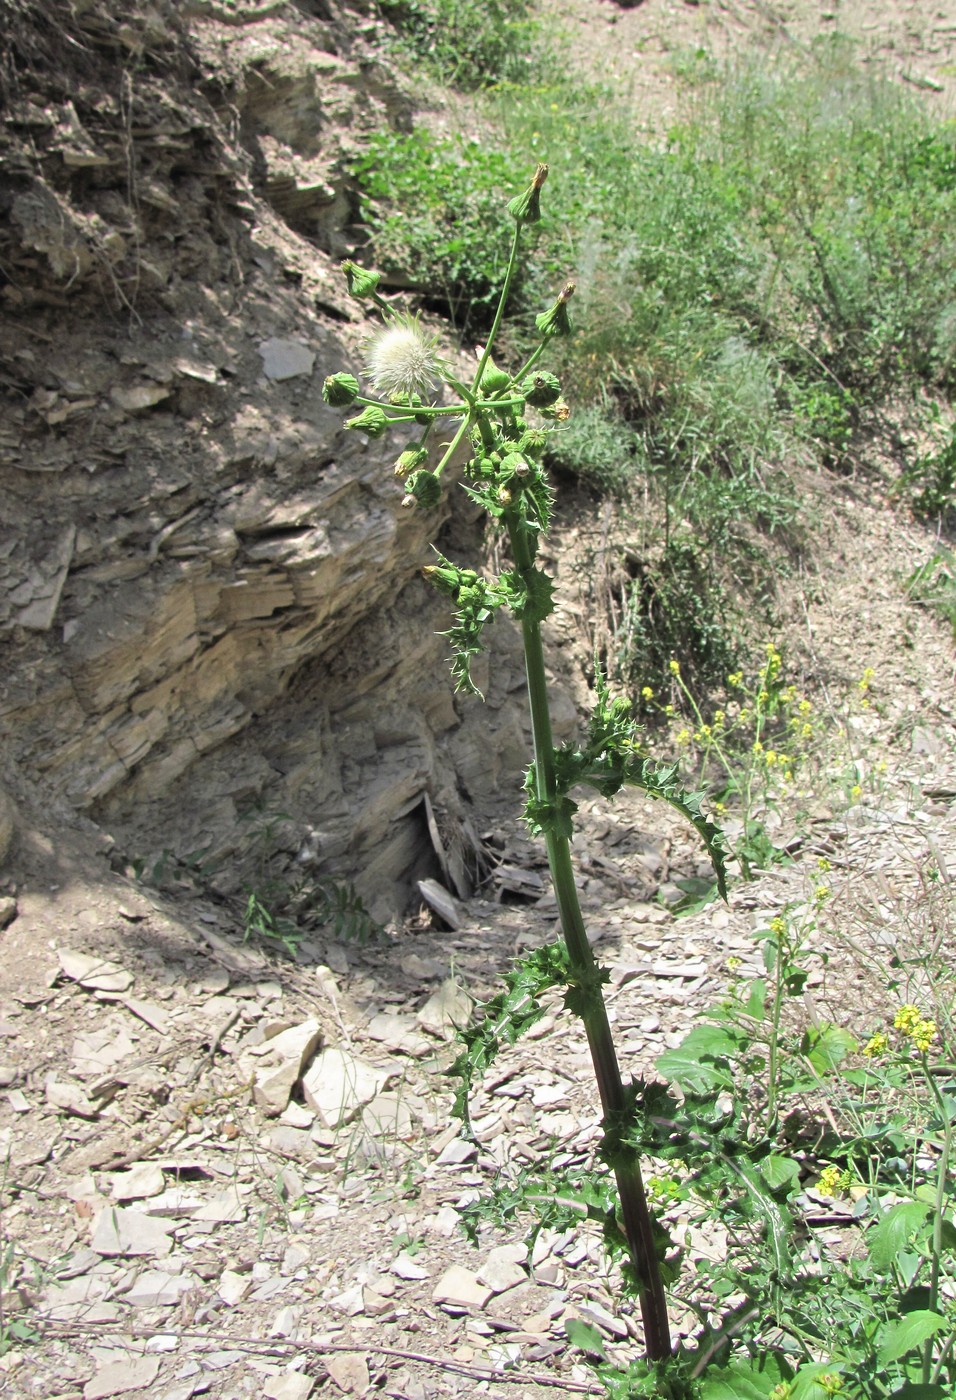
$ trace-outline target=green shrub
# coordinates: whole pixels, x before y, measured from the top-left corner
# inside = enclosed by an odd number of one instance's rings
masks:
[[[633,485],[635,477],[634,464],[638,441],[634,433],[616,414],[598,406],[591,406],[572,416],[566,425],[552,434],[548,444],[547,459],[549,466],[580,479],[588,486],[602,494],[624,496]]]
[[[535,39],[535,24],[528,18],[530,5],[524,0],[425,0],[380,0],[380,10],[395,28],[398,45],[411,58],[425,65],[440,82],[465,90],[477,90],[505,83],[520,83],[530,79]]]
[[[487,149],[477,141],[460,138],[438,138],[421,129],[407,135],[387,131],[374,137],[353,169],[359,184],[362,216],[371,236],[367,258],[395,281],[424,295],[432,305],[443,307],[463,336],[480,334],[489,327],[507,258],[495,225],[503,196],[520,183],[520,166],[512,155]],[[515,291],[520,298],[522,281],[519,275]]]

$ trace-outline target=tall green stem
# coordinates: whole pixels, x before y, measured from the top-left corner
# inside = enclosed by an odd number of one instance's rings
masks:
[[[672,1355],[666,1300],[654,1239],[654,1230],[637,1155],[618,1156],[614,1167],[625,1235],[638,1284],[647,1356],[654,1362]],[[579,905],[568,838],[552,829],[545,835],[548,859],[573,978],[583,987],[595,985],[595,962]],[[540,624],[526,617],[521,620],[533,735],[538,800],[554,804],[557,798],[554,752]],[[626,1111],[626,1098],[604,998],[598,989],[582,1015],[605,1118],[620,1120]],[[534,565],[526,533],[509,523],[509,536],[516,569],[529,578]]]
[[[938,1309],[945,1209],[953,1135],[953,1121],[949,1108],[938,1087],[929,1065],[927,1056],[924,1051],[921,1055],[923,1072],[933,1094],[940,1116],[943,1133],[942,1149],[937,1167],[937,1187],[935,1193],[928,1307],[932,1312]],[[932,1372],[932,1362],[933,1342],[930,1338],[924,1345],[922,1363],[922,1380],[924,1385],[929,1384]]]

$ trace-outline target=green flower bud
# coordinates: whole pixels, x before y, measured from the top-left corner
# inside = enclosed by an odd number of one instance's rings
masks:
[[[442,592],[458,600],[461,590],[473,589],[478,580],[478,576],[473,570],[460,569],[453,565],[430,565],[423,568],[422,572],[424,577]]]
[[[538,164],[530,185],[523,193],[509,201],[507,209],[518,222],[534,223],[540,221],[540,191],[548,175],[549,167],[545,164]]]
[[[519,391],[530,405],[537,408],[546,407],[554,403],[560,397],[560,385],[556,375],[546,371],[536,371],[519,385]]]
[[[358,429],[365,432],[372,439],[379,439],[385,432],[389,424],[389,419],[382,409],[374,405],[370,405],[359,415],[349,420],[345,424],[346,429]]]
[[[428,458],[428,450],[420,445],[402,452],[396,462],[394,470],[396,476],[403,477],[413,470],[422,465]]]
[[[420,470],[410,477],[408,483],[408,489],[417,504],[425,508],[432,508],[439,503],[441,496],[441,488],[439,478],[433,473],[426,470]]]
[[[497,366],[490,358],[483,371],[479,387],[482,395],[491,397],[503,393],[508,387],[511,382],[511,375]]]
[[[322,397],[327,404],[334,407],[344,407],[350,405],[358,395],[359,386],[356,377],[346,373],[338,373],[325,379],[322,390]]]
[[[345,275],[349,294],[357,299],[365,299],[375,295],[380,281],[380,274],[369,272],[350,260],[345,260],[342,264],[342,268]]]
[[[545,446],[549,435],[548,430],[538,429],[530,429],[523,434],[518,444],[518,451],[533,457],[537,457]]]
[[[553,306],[536,317],[536,326],[540,334],[545,338],[556,335],[570,335],[572,327],[566,304],[575,291],[575,284],[569,281],[558,296]]]
[[[529,470],[528,465],[524,458],[518,453],[512,453],[505,457],[501,465],[501,472],[504,477],[516,476],[520,478],[528,476]]]

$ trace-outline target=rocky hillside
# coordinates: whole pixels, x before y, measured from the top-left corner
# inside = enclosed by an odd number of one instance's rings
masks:
[[[400,511],[391,451],[345,433],[318,393],[325,374],[361,363],[362,312],[345,298],[337,262],[356,247],[349,161],[366,129],[409,122],[410,106],[386,60],[381,25],[357,4],[135,0],[117,18],[100,0],[0,1],[3,120],[0,129],[0,500],[0,727],[5,781],[23,807],[90,819],[109,833],[121,858],[151,866],[164,852],[201,859],[228,888],[253,827],[282,812],[278,838],[290,859],[305,846],[324,874],[355,878],[379,919],[399,910],[411,881],[434,863],[422,801],[426,791],[452,822],[493,797],[500,767],[511,776],[526,752],[520,706],[502,706],[522,677],[506,633],[485,710],[465,724],[442,675],[444,614],[417,575],[441,520]]]

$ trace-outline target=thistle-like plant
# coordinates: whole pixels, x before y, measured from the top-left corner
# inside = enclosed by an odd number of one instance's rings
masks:
[[[582,1019],[590,1048],[604,1117],[603,1158],[617,1181],[618,1209],[605,1224],[624,1250],[641,1305],[648,1361],[666,1364],[672,1351],[661,1269],[662,1239],[649,1212],[638,1153],[630,1144],[634,1097],[622,1081],[602,991],[608,974],[596,963],[588,940],[573,876],[570,848],[575,810],[574,789],[588,785],[609,798],[629,784],[671,804],[693,824],[712,857],[721,893],[724,889],[723,848],[718,830],[703,813],[699,795],[685,792],[675,780],[676,766],[660,766],[645,754],[629,701],[612,697],[603,676],[598,675],[593,713],[582,740],[556,748],[552,739],[541,625],[553,609],[553,580],[535,561],[551,515],[552,491],[542,464],[549,433],[571,413],[556,376],[539,365],[553,338],[572,333],[568,304],[575,290],[571,281],[536,319],[537,345],[514,372],[498,366],[492,356],[518,260],[523,229],[538,220],[547,167],[539,165],[528,188],[507,206],[515,227],[495,319],[470,384],[460,383],[416,320],[394,310],[379,293],[377,276],[349,262],[344,267],[351,293],[375,304],[385,324],[365,351],[372,394],[362,394],[353,375],[333,374],[322,390],[327,403],[361,409],[345,426],[377,438],[394,426],[418,426],[418,440],[401,452],[396,464],[407,508],[430,509],[440,501],[446,471],[462,444],[468,445],[464,490],[484,511],[510,563],[495,579],[439,556],[423,572],[457,609],[449,635],[456,688],[477,694],[469,671],[485,626],[504,605],[522,627],[535,756],[526,776],[526,821],[545,841],[560,917],[563,945],[538,951],[508,973],[506,990],[486,1005],[482,1022],[465,1033],[465,1048],[455,1067],[464,1084],[457,1105],[467,1123],[467,1085],[492,1061],[501,1041],[512,1042],[541,1015],[540,997],[549,986],[564,985],[566,1006]],[[439,379],[453,394],[451,403],[425,402]],[[454,429],[443,449],[432,450],[432,435],[445,423]]]

